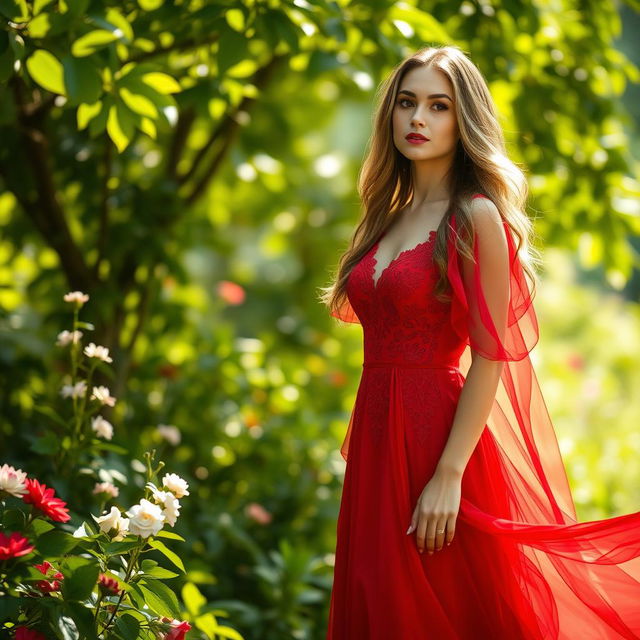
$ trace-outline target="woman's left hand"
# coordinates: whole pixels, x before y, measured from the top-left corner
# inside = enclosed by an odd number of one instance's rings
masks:
[[[430,555],[435,550],[441,550],[446,537],[447,546],[451,543],[455,532],[455,527],[461,499],[461,485],[462,477],[459,473],[436,469],[435,473],[425,486],[419,498],[413,513],[411,523],[407,535],[413,531],[417,531],[417,544],[420,554],[426,549]]]

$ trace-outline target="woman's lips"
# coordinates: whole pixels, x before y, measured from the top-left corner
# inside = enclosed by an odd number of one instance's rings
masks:
[[[406,139],[409,143],[414,144],[422,144],[427,142],[430,140],[425,137],[419,134],[407,134]]]

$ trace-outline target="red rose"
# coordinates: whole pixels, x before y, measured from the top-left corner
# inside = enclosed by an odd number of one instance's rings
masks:
[[[161,622],[170,622],[173,628],[166,633],[167,634],[162,635],[163,640],[184,640],[186,633],[191,629],[191,625],[186,621],[179,621],[175,619],[171,619],[166,617],[162,617]]]
[[[35,586],[41,591],[45,593],[49,593],[55,591],[59,591],[61,586],[60,582],[57,580],[50,581],[46,580],[40,580],[35,583]]]
[[[16,531],[9,536],[7,536],[2,532],[0,532],[0,560],[4,560],[9,558],[13,558],[26,555],[34,549],[34,545],[30,544],[27,538],[26,538]]]
[[[15,635],[15,640],[46,640],[46,636],[39,632],[29,628],[22,626],[16,628]]]
[[[99,577],[98,583],[107,591],[112,593],[118,595],[121,591],[118,585],[118,581],[111,577],[110,577],[103,573],[101,573]]]
[[[50,518],[55,521],[64,522],[68,521],[71,517],[68,513],[68,509],[65,502],[54,496],[54,488],[48,488],[35,479],[27,478],[24,483],[28,493],[23,496],[23,501],[28,504],[32,504]]]
[[[55,570],[52,564],[45,560],[42,564],[33,566],[38,569],[42,573],[46,576],[50,570]],[[63,579],[63,573],[56,571],[52,578]]]

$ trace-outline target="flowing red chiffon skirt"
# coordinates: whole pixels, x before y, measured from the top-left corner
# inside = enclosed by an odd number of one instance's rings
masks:
[[[348,299],[334,317],[363,325],[364,368],[341,452],[347,462],[337,528],[337,541],[327,640],[479,640],[483,639],[604,640],[640,638],[640,512],[579,524],[555,434],[528,354],[538,341],[538,327],[530,291],[508,223],[496,232],[473,233],[474,263],[455,252],[456,222],[453,215],[448,228],[448,274],[452,290],[451,302],[440,302],[433,294],[438,272],[432,259],[435,231],[414,248],[403,252],[382,271],[375,287],[373,280],[378,240],[352,270],[347,285]],[[418,553],[415,534],[406,535],[417,500],[435,469],[453,423],[458,399],[471,363],[471,348],[486,358],[504,362],[496,397],[483,432],[462,477],[462,497],[452,544],[431,555]]]

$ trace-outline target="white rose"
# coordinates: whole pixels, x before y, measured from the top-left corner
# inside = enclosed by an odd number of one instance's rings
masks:
[[[126,531],[128,521],[122,517],[120,510],[116,506],[112,506],[109,512],[99,517],[92,516],[99,526],[100,530],[105,533],[109,533],[112,529],[116,530],[118,537],[123,531]]]
[[[173,492],[178,499],[186,495],[190,495],[188,490],[188,483],[174,472],[170,474],[165,474],[163,478],[163,486]]]
[[[109,349],[103,346],[97,345],[91,341],[84,349],[84,354],[88,357],[93,358],[97,358],[105,362],[111,363],[112,359],[109,355]]]
[[[166,523],[173,527],[179,515],[179,511],[181,507],[179,501],[174,494],[169,491],[164,491],[157,489],[154,484],[149,482],[146,486],[150,488],[152,491],[155,502],[163,507],[163,513]]]
[[[7,464],[3,464],[0,468],[0,490],[19,498],[28,493],[25,485],[26,473],[19,469],[18,470]]]
[[[111,440],[113,436],[113,425],[101,416],[99,415],[92,418],[91,422],[91,426],[98,436],[106,439]]]
[[[164,524],[165,518],[160,507],[143,498],[140,503],[131,507],[126,513],[129,517],[129,532],[135,535],[139,535],[145,538],[158,533]]]
[[[166,522],[172,527],[174,526],[179,515],[179,511],[181,507],[179,500],[170,492],[165,492],[166,494],[165,499],[163,503],[164,507],[163,512]]]

